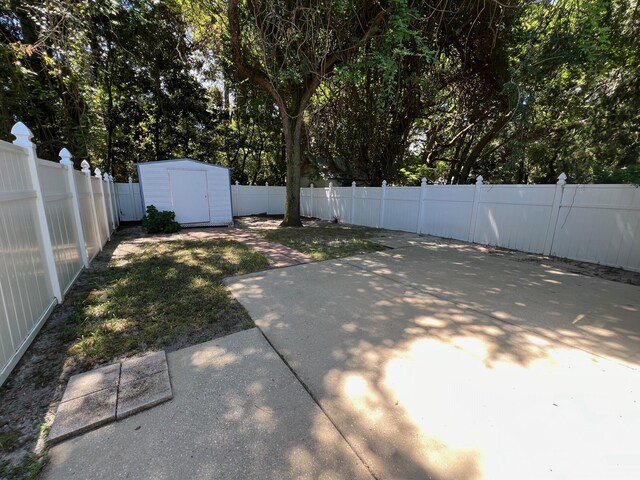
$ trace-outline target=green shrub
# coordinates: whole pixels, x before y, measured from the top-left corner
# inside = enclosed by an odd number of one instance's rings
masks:
[[[142,220],[142,227],[149,233],[173,233],[178,232],[181,228],[180,224],[175,221],[175,213],[171,211],[160,211],[153,205],[147,206],[147,211]]]

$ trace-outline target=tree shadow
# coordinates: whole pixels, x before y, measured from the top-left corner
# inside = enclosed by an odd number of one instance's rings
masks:
[[[526,463],[530,478],[548,476],[550,467],[569,476],[591,475],[600,468],[625,468],[625,463],[578,462],[595,444],[606,459],[632,453],[632,448],[606,439],[631,436],[634,427],[618,422],[618,414],[635,417],[630,385],[640,386],[635,371],[598,357],[632,360],[636,347],[619,339],[633,325],[627,322],[624,328],[612,320],[605,330],[613,333],[604,347],[600,339],[570,328],[577,312],[586,307],[593,316],[606,311],[609,317],[624,311],[633,316],[634,310],[618,309],[617,288],[627,285],[601,285],[601,280],[580,278],[584,295],[591,296],[594,303],[568,298],[557,290],[567,284],[562,276],[545,268],[527,272],[516,265],[493,265],[476,251],[462,251],[438,261],[439,252],[422,251],[413,256],[405,249],[257,274],[229,281],[231,289],[270,340],[378,478],[513,478]],[[503,284],[528,297],[525,301],[502,293]],[[524,315],[532,311],[537,312],[533,318]],[[531,451],[540,461],[531,461]]]
[[[172,479],[177,478],[251,478],[270,479],[295,478],[319,478],[343,480],[372,478],[365,468],[256,328],[169,354],[168,361],[174,397],[171,401],[149,410],[58,445],[52,450],[50,464],[45,476],[51,480],[87,475],[91,472],[108,472],[111,477]]]

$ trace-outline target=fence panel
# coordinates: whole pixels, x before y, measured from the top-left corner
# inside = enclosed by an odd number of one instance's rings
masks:
[[[593,262],[640,271],[640,189],[631,185],[565,185],[551,251],[553,255],[584,261]]]
[[[330,203],[330,190],[327,186],[326,188],[313,188],[313,216],[321,219],[330,221],[333,220],[333,214]]]
[[[424,204],[422,209],[421,232],[452,239],[467,240],[469,236],[469,231],[472,215],[475,186],[470,185],[458,186],[430,185],[425,188]]]
[[[73,171],[74,177],[78,194],[78,201],[82,226],[84,234],[87,254],[89,259],[93,259],[99,252],[102,245],[99,237],[99,233],[96,227],[97,220],[95,214],[93,203],[93,198],[89,189],[89,184],[90,178],[81,172]]]
[[[67,181],[67,170],[59,164],[44,160],[38,160],[37,164],[39,181],[43,196],[48,227],[51,240],[58,279],[64,294],[70,288],[83,266],[78,239],[73,210],[72,198]]]
[[[30,342],[38,328],[56,303],[52,289],[47,276],[46,262],[44,257],[39,230],[35,188],[30,176],[25,149],[0,141],[0,299],[2,303],[0,307],[0,383],[1,385]]]
[[[418,230],[418,220],[420,193],[420,187],[387,187],[385,195],[383,219],[384,222],[383,227],[387,229],[414,232]]]
[[[102,184],[102,192],[104,199],[105,204],[104,206],[107,218],[107,222],[106,220],[109,238],[114,229],[114,222],[112,204],[112,200],[108,182],[101,178]]]
[[[474,242],[482,244],[497,246],[534,253],[543,253],[545,240],[555,192],[555,185],[483,185],[480,189],[480,196],[475,231]]]
[[[144,214],[142,204],[142,200],[138,183],[128,182],[130,183],[114,183],[117,198],[117,202],[121,221],[137,221],[141,220]]]
[[[356,190],[354,198],[355,205],[354,208],[354,224],[372,227],[379,227],[381,201],[382,191],[382,187],[361,187]]]
[[[334,217],[341,223],[352,223],[351,215],[352,207],[352,191],[351,187],[332,187],[332,197],[331,201],[332,205],[332,220]]]
[[[269,186],[267,196],[267,214],[272,215],[280,215],[284,214],[285,209],[286,187],[282,186]]]
[[[311,217],[313,216],[312,211],[312,199],[311,194],[312,188],[301,188],[300,194],[301,196],[301,216]]]
[[[252,186],[234,185],[233,188],[236,194],[234,197],[235,201],[234,206],[235,215],[239,216],[266,213],[268,208],[267,203],[267,186]]]
[[[91,177],[92,187],[94,199],[93,198],[98,224],[98,229],[100,237],[100,244],[104,245],[110,237],[110,228],[108,224],[108,218],[105,207],[104,195],[102,191],[103,181],[100,177]]]

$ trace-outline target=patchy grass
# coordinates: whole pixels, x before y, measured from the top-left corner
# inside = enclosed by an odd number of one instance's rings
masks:
[[[319,261],[376,251],[385,250],[383,246],[367,240],[378,231],[369,228],[326,224],[321,226],[317,224],[312,224],[301,228],[283,228],[255,231],[260,235],[269,240],[282,244],[306,254]]]
[[[8,452],[12,451],[18,444],[21,436],[20,433],[14,430],[7,431],[9,432],[0,433],[0,452]]]
[[[19,464],[12,464],[7,461],[0,461],[0,478],[8,480],[35,480],[39,478],[40,474],[46,465],[48,460],[47,451],[42,455],[37,455],[34,453],[30,453],[24,456]]]
[[[68,353],[83,364],[96,364],[150,349],[173,349],[207,340],[218,335],[253,326],[251,319],[241,305],[231,297],[220,279],[231,275],[248,273],[269,267],[267,258],[234,240],[218,239],[212,240],[165,241],[148,244],[137,254],[112,261],[110,267],[87,295],[75,300],[76,309],[60,333],[63,341],[69,344]]]
[[[36,478],[46,463],[46,438],[56,405],[61,399],[65,384],[71,375],[145,351],[163,349],[170,351],[254,326],[248,314],[223,286],[221,278],[268,268],[268,261],[265,257],[241,243],[225,239],[182,240],[177,236],[148,236],[138,227],[128,227],[117,231],[88,269],[82,273],[62,305],[57,306],[36,338],[0,390],[0,479]]]

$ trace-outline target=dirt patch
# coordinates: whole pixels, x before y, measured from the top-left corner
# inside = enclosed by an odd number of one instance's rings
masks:
[[[235,217],[234,222],[238,228],[243,228],[253,230],[273,230],[279,228],[283,220],[283,215],[253,215],[255,216]],[[369,227],[358,226],[329,222],[315,218],[303,217],[302,222],[304,227],[328,227],[332,226],[338,229],[345,230],[370,230]]]
[[[612,281],[630,284],[640,286],[640,272],[635,272],[618,268],[591,263],[540,255],[531,254],[494,247],[483,247],[489,255],[505,257],[518,262],[534,263],[546,267],[550,267],[567,272],[600,278]]]

